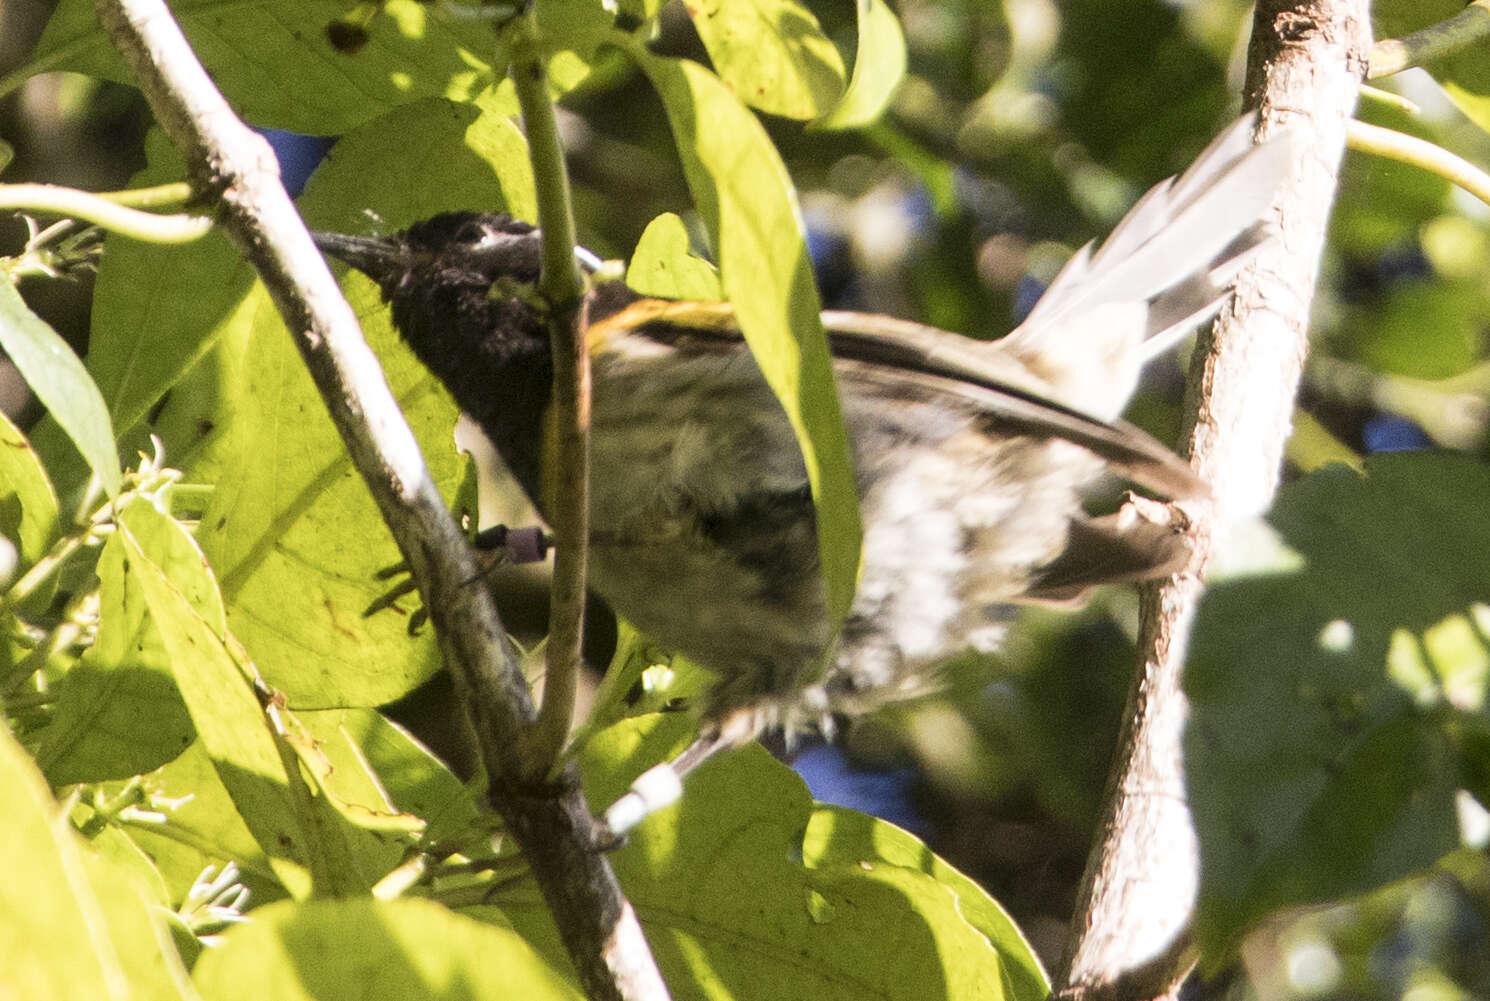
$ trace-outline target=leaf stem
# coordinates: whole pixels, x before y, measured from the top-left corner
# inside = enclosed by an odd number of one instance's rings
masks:
[[[1428,141],[1396,131],[1355,120],[1348,124],[1347,144],[1350,149],[1373,154],[1421,168],[1453,183],[1490,205],[1490,175],[1468,161]]]
[[[122,193],[104,196],[56,185],[27,183],[0,186],[0,210],[14,210],[67,216],[83,219],[116,233],[146,242],[163,244],[186,243],[199,239],[212,229],[214,223],[211,217],[185,214],[163,215],[140,211],[129,206]],[[153,204],[147,199],[160,197],[157,189],[147,189],[147,196],[138,204]]]

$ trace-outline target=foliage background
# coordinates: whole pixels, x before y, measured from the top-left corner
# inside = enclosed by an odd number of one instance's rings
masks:
[[[1482,822],[1462,788],[1484,797],[1487,569],[1482,554],[1490,240],[1485,208],[1421,171],[1353,154],[1347,160],[1314,325],[1314,347],[1291,455],[1293,477],[1341,459],[1413,446],[1465,455],[1373,459],[1368,492],[1339,468],[1299,480],[1278,503],[1273,549],[1251,541],[1203,615],[1191,676],[1195,713],[1190,774],[1207,869],[1201,935],[1213,948],[1205,996],[1320,997],[1476,996],[1490,993],[1490,883]],[[900,3],[910,68],[885,120],[854,132],[821,131],[769,114],[764,121],[798,188],[824,305],[885,311],[988,337],[1009,329],[1072,247],[1106,231],[1141,190],[1181,168],[1236,111],[1245,4],[1020,0],[973,3]],[[1115,593],[1079,615],[1029,614],[997,664],[958,664],[950,698],[867,720],[845,739],[854,765],[831,762],[859,798],[908,818],[930,846],[993,893],[1048,961],[1057,953],[1087,848],[1129,670],[1132,601]],[[659,212],[679,212],[697,249],[706,243],[660,102],[643,74],[604,57],[573,73],[564,119],[583,241],[604,256],[626,256]],[[18,154],[4,175],[104,190],[176,171],[129,88],[69,74],[40,76],[5,99],[0,126]],[[110,268],[137,293],[139,270],[202,286],[246,281],[224,249],[163,258],[114,243],[94,300],[90,281],[27,284],[27,301],[83,352],[153,303],[110,285]],[[219,356],[202,361],[152,418],[174,447],[168,458],[227,495],[234,484],[211,433],[193,437],[199,400],[248,357],[261,375],[289,351],[247,317]],[[320,204],[313,184],[305,212],[347,226],[385,196],[407,213],[427,213],[448,197],[524,207],[526,192],[472,160],[361,179],[352,204]],[[1390,84],[1422,104],[1419,115],[1367,100],[1361,117],[1430,138],[1481,164],[1490,158],[1474,73],[1448,69],[1449,92],[1418,71]],[[352,132],[401,93],[337,101],[330,74],[284,89],[323,103],[296,103],[253,75],[220,81],[260,110],[251,122],[320,133]],[[320,175],[378,161],[378,144],[435,146],[458,134],[492,157],[507,155],[513,136],[489,124],[475,137],[471,106],[424,104],[342,146]],[[402,623],[373,623],[379,669],[353,697],[338,670],[321,687],[296,679],[309,707],[388,701],[428,673],[429,649],[402,639]],[[1173,440],[1182,366],[1156,364],[1131,415],[1163,438]],[[0,73],[25,61],[49,5],[6,3]],[[812,4],[824,31],[853,62],[854,5]],[[658,51],[707,58],[685,15],[666,9]],[[431,438],[442,416],[412,368],[389,367]],[[1377,14],[1396,34],[1457,6],[1390,4]],[[203,540],[230,600],[240,597],[231,542]],[[78,463],[39,429],[34,436],[59,484]],[[356,548],[366,525],[351,519],[304,528]],[[90,762],[70,774],[61,755],[47,774],[58,787],[98,774]],[[109,76],[107,53],[90,48],[62,62]],[[193,872],[183,863],[159,895],[176,906]],[[154,322],[201,326],[221,318],[176,312]],[[1352,627],[1343,654],[1324,640],[1335,621]],[[454,493],[465,471],[453,458],[436,472]],[[251,383],[233,390],[256,396],[288,385]],[[151,724],[164,736],[173,717],[154,707]],[[270,663],[269,636],[249,648]],[[479,72],[458,80],[473,97]]]

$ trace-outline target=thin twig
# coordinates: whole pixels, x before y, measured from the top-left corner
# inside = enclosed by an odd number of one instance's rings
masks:
[[[1350,149],[1369,153],[1421,168],[1455,184],[1490,205],[1490,174],[1468,161],[1431,142],[1410,135],[1353,119],[1349,126],[1347,142]]]
[[[1201,594],[1203,571],[1217,539],[1233,521],[1266,510],[1276,487],[1306,347],[1308,316],[1348,122],[1369,50],[1368,0],[1259,0],[1249,52],[1248,105],[1261,109],[1261,139],[1296,119],[1297,168],[1274,205],[1281,234],[1239,278],[1235,297],[1197,348],[1191,372],[1185,448],[1199,477],[1211,486],[1211,500],[1184,504],[1179,518],[1188,523],[1196,554],[1186,571],[1143,592],[1138,670],[1131,688],[1117,757],[1105,794],[1100,832],[1080,888],[1060,986],[1062,998],[1173,998],[1195,959],[1189,933],[1199,886],[1199,849],[1186,802],[1181,745],[1188,708],[1180,683],[1190,626]]]
[[[191,242],[204,236],[214,226],[211,217],[196,215],[164,215],[141,211],[126,206],[118,200],[63,186],[35,183],[0,185],[0,209],[73,217],[91,222],[113,232],[142,241],[162,244]]]
[[[557,541],[552,584],[542,708],[525,753],[530,778],[539,778],[560,765],[560,756],[571,727],[582,653],[589,526],[589,463],[590,371],[582,306],[585,285],[574,255],[576,237],[567,172],[550,95],[544,56],[538,44],[535,16],[530,10],[513,24],[514,42],[510,72],[521,108],[534,175],[541,236],[541,269],[538,291],[546,306],[553,364],[552,416],[555,450],[553,468],[545,469],[544,498]]]
[[[587,994],[596,1001],[666,997],[637,987],[639,968],[661,983],[631,907],[622,894],[606,858],[593,848],[593,820],[571,769],[550,784],[535,786],[522,778],[521,734],[537,717],[516,657],[486,588],[466,586],[480,575],[469,547],[435,487],[414,438],[351,311],[282,186],[269,144],[238,121],[198,61],[162,0],[94,0],[101,22],[133,71],[161,126],[184,155],[196,189],[218,195],[220,222],[245,258],[257,269],[285,321],[349,451],[418,582],[491,782],[489,797],[529,859]]]
[[[97,193],[97,196],[120,205],[136,208],[159,208],[183,205],[193,200],[197,196],[188,182],[168,182],[153,186]]]
[[[1419,30],[1399,39],[1388,39],[1378,42],[1371,51],[1368,79],[1377,79],[1451,55],[1490,38],[1490,0],[1473,0],[1464,10],[1450,18]]]

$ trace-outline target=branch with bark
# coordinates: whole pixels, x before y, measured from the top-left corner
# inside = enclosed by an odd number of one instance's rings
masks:
[[[592,820],[571,767],[547,783],[527,780],[523,753],[537,714],[488,590],[466,584],[480,576],[469,547],[434,485],[415,440],[345,299],[281,184],[275,157],[267,143],[238,119],[209,78],[162,0],[95,0],[99,18],[125,58],[163,129],[183,154],[196,190],[216,202],[218,222],[264,281],[303,358],[361,476],[365,480],[420,589],[491,781],[489,799],[525,852],[588,996],[595,999],[660,999],[668,996],[631,906],[622,893],[607,859],[593,848]]]
[[[1186,798],[1181,744],[1188,707],[1180,684],[1189,631],[1202,591],[1206,564],[1230,524],[1267,510],[1277,486],[1307,345],[1308,317],[1346,133],[1370,50],[1369,8],[1365,0],[1262,0],[1256,8],[1244,104],[1260,109],[1260,139],[1286,127],[1295,130],[1298,166],[1273,207],[1281,235],[1240,278],[1233,300],[1198,346],[1191,369],[1183,448],[1211,492],[1211,500],[1186,504],[1175,515],[1186,524],[1195,549],[1187,570],[1143,592],[1137,670],[1129,694],[1118,751],[1105,793],[1099,832],[1083,879],[1057,988],[1064,999],[1173,997],[1195,961],[1188,935],[1198,892],[1199,852]]]

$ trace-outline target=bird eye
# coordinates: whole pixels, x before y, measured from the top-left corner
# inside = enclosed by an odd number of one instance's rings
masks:
[[[455,241],[472,249],[478,248],[491,240],[493,234],[488,226],[482,222],[473,220],[462,225],[458,230],[455,236]]]

